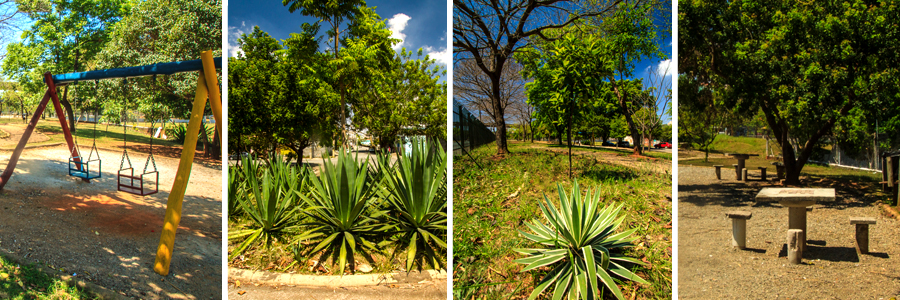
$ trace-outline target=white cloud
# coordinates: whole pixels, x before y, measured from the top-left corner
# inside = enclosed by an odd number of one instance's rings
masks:
[[[671,59],[668,59],[663,61],[658,64],[656,70],[657,74],[666,76],[666,75],[670,76],[674,76],[677,72],[677,63],[672,61]]]
[[[403,13],[398,13],[391,18],[387,20],[388,26],[392,33],[391,38],[400,39],[400,41],[391,47],[396,51],[400,50],[405,42],[406,34],[402,33],[411,18]]]
[[[430,46],[426,46],[421,49],[431,58],[435,60],[437,64],[440,64],[446,67],[451,63],[452,59],[452,50],[445,48],[440,48],[440,50],[437,50]]]

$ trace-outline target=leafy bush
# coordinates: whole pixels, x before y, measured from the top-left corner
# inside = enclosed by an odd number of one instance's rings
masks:
[[[229,260],[240,254],[256,241],[262,239],[267,247],[278,235],[297,228],[295,214],[298,191],[303,189],[299,175],[306,173],[305,169],[301,169],[299,174],[297,168],[292,168],[279,157],[272,158],[267,171],[261,173],[262,181],[260,182],[258,169],[259,164],[245,157],[242,161],[243,174],[248,192],[243,194],[238,197],[242,209],[250,218],[252,222],[249,229],[237,230],[229,233],[229,240],[245,238],[244,240],[230,256]]]
[[[171,139],[178,143],[182,143],[186,140],[187,132],[187,124],[179,124],[173,127],[167,127],[165,131],[167,136]],[[210,138],[212,138],[214,128],[204,124],[201,130],[205,130]],[[202,139],[202,132],[198,132],[198,138]]]
[[[576,180],[569,197],[558,183],[558,191],[560,199],[560,209],[556,208],[545,195],[541,208],[544,217],[549,225],[537,221],[525,224],[534,234],[519,232],[528,239],[546,246],[547,248],[514,249],[530,257],[514,260],[527,266],[521,272],[529,271],[544,266],[552,266],[552,270],[539,282],[529,299],[534,299],[549,287],[554,286],[553,299],[559,299],[565,295],[570,299],[597,299],[596,294],[604,288],[598,284],[597,279],[619,299],[625,298],[610,274],[637,282],[650,284],[623,266],[624,263],[641,264],[643,262],[614,251],[619,248],[628,247],[637,238],[628,238],[636,229],[615,233],[625,218],[617,217],[623,205],[600,208],[600,192],[592,193],[589,189],[582,200]]]
[[[338,265],[339,274],[343,274],[345,265],[349,262],[352,271],[356,269],[354,257],[358,252],[371,262],[374,262],[369,251],[378,251],[377,245],[370,241],[386,229],[376,220],[385,213],[370,206],[370,201],[373,197],[373,185],[370,179],[368,169],[368,160],[361,162],[357,161],[358,156],[351,156],[340,150],[336,161],[330,162],[326,160],[318,176],[309,176],[311,190],[309,195],[297,193],[307,204],[307,208],[302,212],[309,217],[309,222],[302,224],[307,230],[297,238],[301,240],[310,239],[317,245],[306,253],[310,255],[320,254],[320,261],[325,261],[330,255],[333,264]]]
[[[395,168],[389,164],[389,154],[383,153],[379,156],[379,167],[384,175],[384,183],[392,212],[388,218],[402,236],[396,244],[394,256],[402,250],[407,250],[406,268],[410,271],[415,261],[420,270],[426,262],[434,268],[443,267],[446,248],[447,199],[446,190],[446,155],[442,147],[422,140],[413,141],[411,156],[400,156]]]

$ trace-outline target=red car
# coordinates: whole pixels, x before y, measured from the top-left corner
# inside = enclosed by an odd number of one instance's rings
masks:
[[[666,148],[671,149],[673,145],[667,142],[663,142],[655,145],[653,146],[656,148]]]

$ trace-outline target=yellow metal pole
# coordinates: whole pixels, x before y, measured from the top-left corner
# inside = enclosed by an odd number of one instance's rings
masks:
[[[202,118],[208,95],[208,89],[203,71],[201,71],[199,77],[188,128],[185,143],[183,147],[181,158],[174,183],[168,199],[164,223],[153,269],[157,273],[164,276],[168,274],[174,247],[174,241],[176,230],[180,221],[183,200],[190,175]]]
[[[208,87],[209,99],[212,112],[216,121],[215,125],[218,136],[222,137],[221,127],[223,122],[222,117],[222,105],[214,61],[211,50],[201,53],[202,64],[205,77]]]

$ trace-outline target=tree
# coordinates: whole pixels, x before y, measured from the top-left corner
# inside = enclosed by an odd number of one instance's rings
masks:
[[[21,8],[20,10],[20,4],[13,0],[0,0],[0,61],[4,60],[6,56],[5,45],[12,42],[15,36],[14,32],[20,31],[20,25],[25,18],[25,14]]]
[[[645,136],[649,141],[652,147],[653,138],[658,129],[663,126],[664,119],[671,119],[671,101],[672,97],[671,82],[671,75],[674,70],[670,71],[667,66],[663,73],[652,71],[648,71],[650,76],[644,87],[644,92],[638,95],[636,102],[640,108],[635,115],[634,122],[641,135],[641,142]],[[671,132],[667,135],[671,136]]]
[[[716,106],[734,108],[737,113],[752,115],[756,110],[761,110],[781,150],[786,173],[785,184],[798,185],[800,172],[824,137],[833,131],[835,125],[851,118],[853,109],[862,109],[865,115],[872,115],[881,107],[894,103],[898,97],[898,87],[895,80],[900,73],[896,52],[899,33],[894,22],[895,4],[858,1],[827,3],[809,3],[789,1],[687,1],[679,3],[680,53],[679,60],[680,72],[687,76],[683,90],[711,89],[717,93]]]
[[[548,31],[565,27],[581,19],[605,15],[617,8],[621,0],[589,2],[563,1],[518,1],[502,2],[483,0],[454,0],[454,12],[453,40],[454,54],[458,59],[473,59],[476,65],[490,80],[490,93],[483,96],[490,99],[495,115],[493,124],[496,128],[497,146],[497,154],[505,154],[509,152],[507,148],[505,111],[501,104],[503,91],[501,85],[503,70],[514,54],[524,47],[528,38],[533,37],[551,40],[559,37],[545,35]],[[641,4],[646,1],[636,1]]]
[[[496,117],[502,117],[505,123],[518,121],[524,111],[519,106],[526,105],[525,82],[520,74],[522,65],[511,59],[504,67],[501,73],[500,86],[499,111],[494,108],[494,103],[488,95],[492,93],[491,80],[477,65],[474,59],[462,59],[455,64],[454,75],[454,98],[465,106],[473,113],[485,113],[488,118],[487,120],[480,120],[487,126],[497,128]],[[505,112],[509,109],[513,109],[517,113],[511,116]]]
[[[365,10],[365,0],[329,0],[325,1],[315,0],[283,0],[283,5],[287,7],[291,13],[298,11],[305,16],[312,16],[328,23],[332,29],[327,32],[334,46],[330,50],[334,57],[327,65],[331,68],[333,90],[339,91],[341,104],[340,111],[340,134],[342,143],[347,138],[345,128],[347,118],[346,113],[346,93],[349,88],[348,83],[354,75],[355,63],[353,55],[341,55],[340,45],[345,37],[341,37],[341,27],[345,19],[354,19],[361,9]]]
[[[148,0],[137,3],[120,21],[112,25],[107,40],[88,67],[95,69],[106,69],[199,59],[202,51],[212,50],[214,56],[222,56],[221,10],[221,2],[212,0]],[[173,118],[189,118],[199,72],[187,72],[164,76],[158,76],[127,80],[103,80],[96,88],[94,84],[80,84],[75,86],[78,95],[84,95],[80,104],[85,109],[94,109],[117,113],[124,109],[135,109],[151,122]],[[205,130],[201,130],[206,156],[218,158],[221,147],[218,133],[212,138],[208,137]]]
[[[105,0],[101,1],[79,0],[55,0],[43,2],[29,2],[20,6],[33,21],[31,27],[22,33],[23,42],[11,44],[7,50],[9,55],[4,59],[3,74],[23,85],[27,91],[45,90],[41,73],[48,71],[54,74],[84,71],[88,62],[92,61],[109,37],[112,25],[121,20],[130,7],[129,2],[124,0]],[[69,86],[62,88],[60,101],[69,117],[69,122],[73,130],[75,125],[74,113],[68,97]]]

